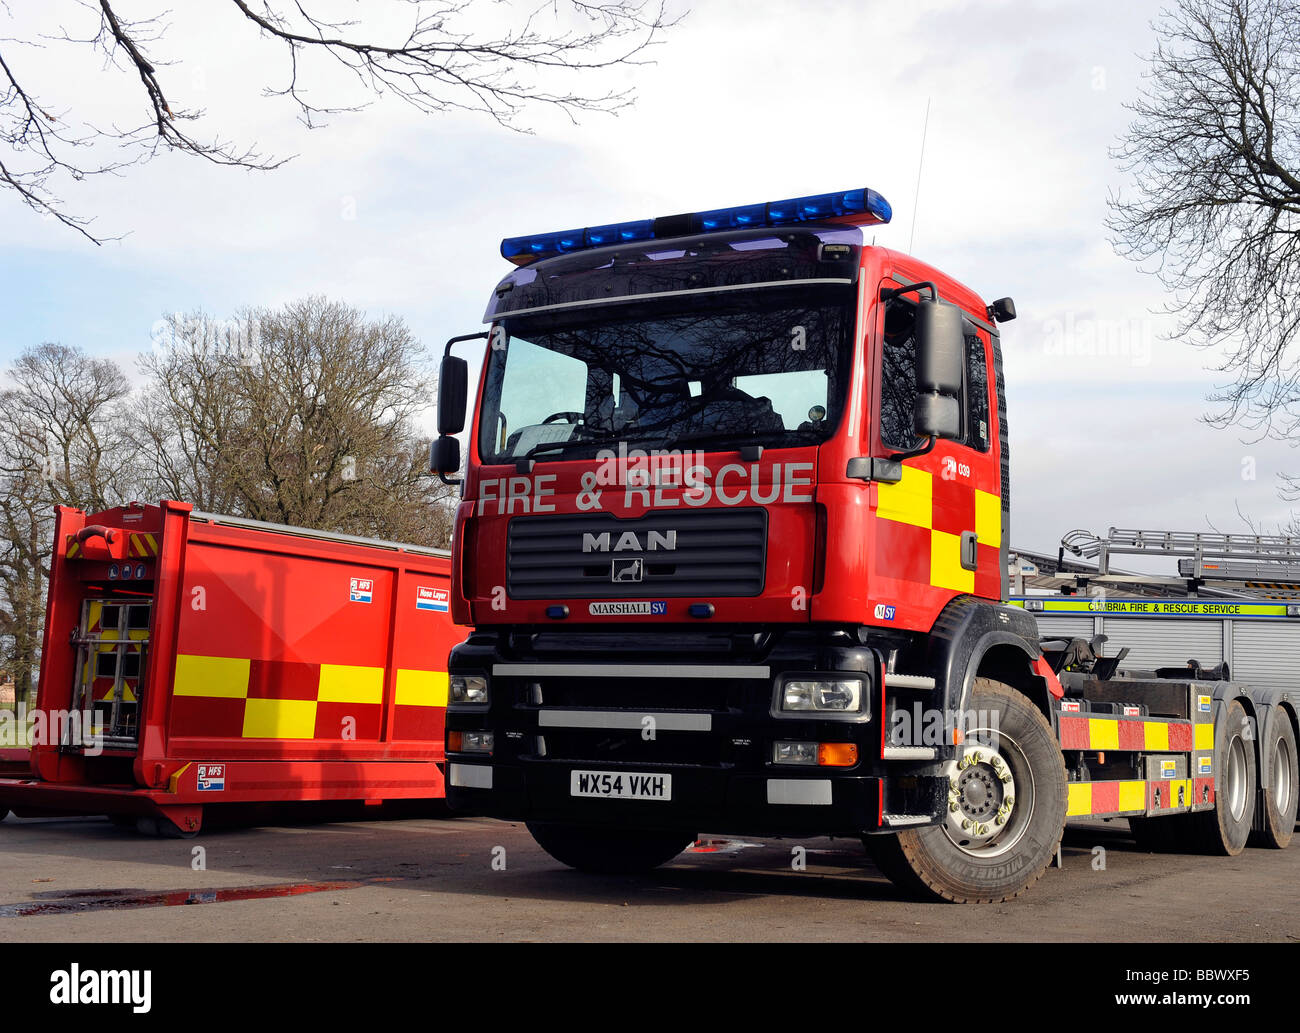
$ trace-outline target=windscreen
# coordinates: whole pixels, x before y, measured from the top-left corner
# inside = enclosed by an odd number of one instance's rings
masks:
[[[841,417],[850,361],[853,318],[852,291],[830,285],[807,289],[689,297],[689,307],[645,304],[613,310],[589,309],[576,316],[510,320],[490,350],[479,439],[480,454],[485,463],[508,462],[527,456],[539,461],[588,457],[623,442],[629,447],[666,449],[751,444],[774,448],[816,444],[831,436]]]

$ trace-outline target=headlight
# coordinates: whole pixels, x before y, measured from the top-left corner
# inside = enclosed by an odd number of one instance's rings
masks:
[[[494,745],[494,733],[486,731],[454,731],[448,733],[447,747],[450,752],[483,753],[491,755]]]
[[[818,743],[812,742],[786,742],[778,741],[773,744],[773,763],[778,764],[806,765],[815,766],[818,762]]]
[[[782,685],[780,709],[784,711],[803,712],[832,712],[845,713],[860,712],[862,703],[863,687],[862,679],[839,679],[835,680],[789,680]]]
[[[454,704],[485,705],[489,702],[487,679],[481,676],[473,676],[451,675],[449,679],[449,703]]]

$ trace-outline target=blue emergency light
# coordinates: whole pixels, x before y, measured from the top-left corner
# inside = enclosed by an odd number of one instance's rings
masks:
[[[830,222],[849,225],[887,224],[892,216],[891,205],[874,190],[863,188],[653,219],[634,221],[505,239],[501,244],[501,255],[516,265],[524,266],[545,257],[606,246],[747,228],[772,227],[808,222]]]

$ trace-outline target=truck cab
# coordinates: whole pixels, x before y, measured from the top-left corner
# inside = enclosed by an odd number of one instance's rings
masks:
[[[527,822],[539,842],[565,863],[617,871],[658,863],[682,849],[696,831],[867,836],[942,824],[964,735],[957,718],[981,672],[1012,681],[1044,719],[1052,690],[1031,618],[1004,605],[1009,517],[1007,429],[997,322],[1015,317],[1009,298],[988,305],[971,289],[918,259],[866,242],[862,228],[889,221],[889,204],[872,190],[859,190],[503,241],[502,254],[517,266],[493,290],[485,316],[484,361],[472,409],[453,545],[452,619],[473,629],[449,659],[448,800],[453,809]],[[459,468],[468,378],[455,338],[444,357],[434,468],[448,480]]]

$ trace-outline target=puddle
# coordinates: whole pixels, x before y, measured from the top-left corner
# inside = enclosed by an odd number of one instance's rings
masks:
[[[348,890],[375,883],[399,881],[391,876],[357,881],[324,881],[204,890],[151,891],[122,889],[69,891],[38,894],[42,899],[16,904],[0,905],[0,917],[22,917],[203,904],[290,897],[312,893]]]

